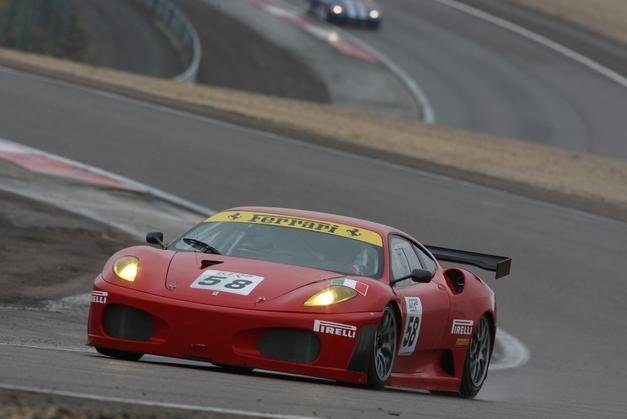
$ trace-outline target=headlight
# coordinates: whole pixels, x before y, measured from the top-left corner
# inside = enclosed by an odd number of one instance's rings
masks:
[[[354,289],[339,285],[334,285],[315,294],[304,303],[305,306],[326,306],[335,304],[349,300],[355,297],[357,293]]]
[[[113,266],[113,269],[116,275],[120,278],[127,281],[132,282],[135,280],[138,270],[139,259],[133,256],[125,256],[116,260]]]
[[[336,5],[332,7],[332,11],[334,14],[338,14],[338,15],[342,13],[343,11],[343,10],[342,6],[338,5]]]
[[[371,10],[369,13],[370,18],[374,19],[378,19],[380,16],[380,12],[377,10]]]

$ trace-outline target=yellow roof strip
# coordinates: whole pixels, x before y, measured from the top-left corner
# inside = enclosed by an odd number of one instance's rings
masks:
[[[245,211],[225,211],[214,215],[208,218],[205,222],[229,222],[252,223],[292,228],[317,232],[343,237],[368,243],[381,247],[383,243],[381,236],[376,232],[348,225],[313,219],[261,212]]]

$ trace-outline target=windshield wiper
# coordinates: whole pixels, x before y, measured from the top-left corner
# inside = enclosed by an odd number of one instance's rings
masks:
[[[221,255],[221,252],[214,247],[202,241],[192,238],[183,238],[182,240],[187,244],[197,249],[202,251],[204,253],[210,253],[218,255]]]

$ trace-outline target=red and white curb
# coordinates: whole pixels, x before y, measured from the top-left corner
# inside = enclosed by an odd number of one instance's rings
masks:
[[[20,166],[30,171],[40,173],[73,179],[88,183],[137,191],[142,191],[146,190],[138,184],[104,172],[89,166],[22,145],[11,141],[0,139],[0,159],[7,161]]]
[[[15,142],[0,138],[0,160],[4,160],[20,166],[32,172],[72,179],[85,183],[101,186],[105,186],[144,193],[155,197],[188,210],[205,216],[215,213],[215,211],[183,199],[179,197],[122,176],[73,160]]]

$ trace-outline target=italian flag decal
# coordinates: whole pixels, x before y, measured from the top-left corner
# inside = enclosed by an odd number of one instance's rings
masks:
[[[368,285],[364,283],[354,280],[346,278],[340,278],[338,279],[334,279],[331,281],[331,285],[339,285],[354,289],[363,296],[366,296],[368,289]]]

